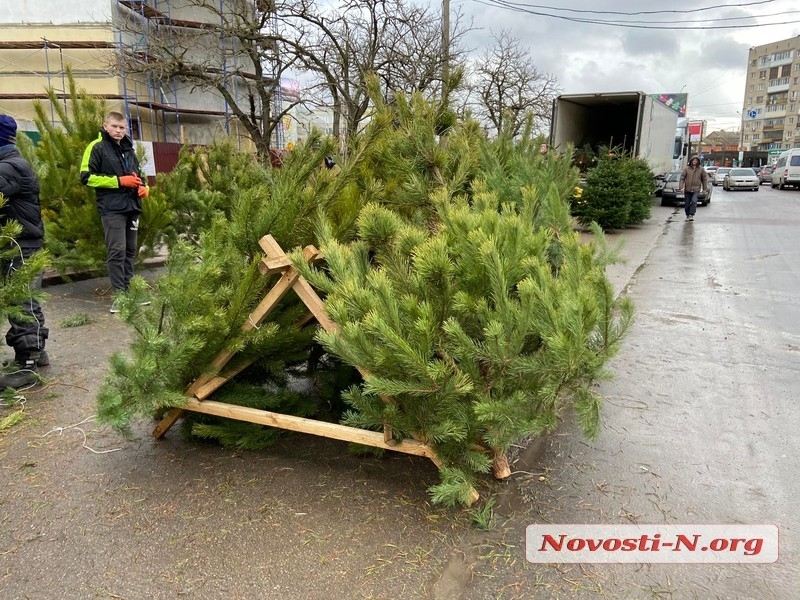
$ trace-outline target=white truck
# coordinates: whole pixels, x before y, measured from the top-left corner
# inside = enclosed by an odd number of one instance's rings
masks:
[[[661,176],[673,170],[678,114],[644,92],[629,92],[558,95],[553,102],[550,141],[552,147],[563,152],[569,143],[578,149],[588,144],[594,151],[599,147],[620,148],[625,152],[644,160],[649,164],[654,176]]]

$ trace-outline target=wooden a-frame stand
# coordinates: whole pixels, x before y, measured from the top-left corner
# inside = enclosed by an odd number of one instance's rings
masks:
[[[211,394],[253,362],[240,361],[233,367],[225,369],[235,354],[232,350],[224,350],[219,353],[206,370],[186,390],[187,401],[184,405],[171,409],[155,427],[153,434],[157,439],[161,439],[185,411],[192,411],[335,439],[420,456],[426,457],[439,467],[441,463],[432,447],[422,442],[411,439],[394,439],[391,427],[385,423],[383,433],[361,429],[333,423],[208,400]],[[258,268],[263,275],[282,273],[281,277],[250,315],[241,328],[246,332],[258,327],[286,294],[292,289],[311,312],[300,322],[300,327],[313,318],[327,331],[335,331],[338,327],[326,314],[322,301],[307,281],[302,277],[278,243],[270,234],[260,239],[259,244],[265,254]],[[310,263],[322,260],[320,252],[314,246],[306,246],[303,251],[305,259]],[[478,493],[473,488],[472,501],[478,500]],[[359,369],[363,377],[367,375],[366,371]]]

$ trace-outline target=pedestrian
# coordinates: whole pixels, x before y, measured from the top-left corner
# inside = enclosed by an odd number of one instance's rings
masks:
[[[699,195],[701,191],[706,194],[708,193],[708,177],[705,169],[701,166],[699,156],[692,156],[688,164],[683,170],[681,174],[679,187],[680,191],[684,193],[684,204],[686,217],[686,221],[693,221],[697,206]]]
[[[133,142],[127,134],[127,121],[121,113],[109,112],[105,118],[98,137],[87,146],[83,154],[80,177],[83,184],[95,189],[97,206],[103,226],[107,253],[107,265],[111,285],[116,294],[110,313],[119,313],[119,294],[127,292],[134,273],[134,262],[138,246],[137,237],[139,220],[142,210],[141,200],[150,194],[146,177],[140,169]]]
[[[15,220],[23,230],[9,246],[16,252],[2,262],[2,271],[5,276],[17,271],[32,256],[43,247],[44,228],[39,201],[39,181],[30,164],[19,152],[16,146],[17,123],[11,116],[0,114],[0,193],[5,197],[5,204],[0,211],[0,221],[4,224]],[[37,367],[49,365],[49,358],[44,350],[48,333],[42,308],[37,300],[31,297],[21,302],[19,306],[26,318],[9,317],[10,328],[6,335],[6,342],[15,352],[13,368],[0,376],[0,389],[11,388],[18,389],[38,382]],[[40,271],[31,284],[33,291],[41,289],[43,275]]]

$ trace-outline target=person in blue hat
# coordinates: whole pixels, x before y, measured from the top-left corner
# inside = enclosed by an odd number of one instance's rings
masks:
[[[2,261],[3,276],[19,269],[22,264],[43,247],[44,229],[39,200],[39,181],[28,161],[23,158],[16,147],[17,123],[11,116],[0,114],[0,192],[6,201],[0,212],[0,222],[5,223],[16,220],[22,227],[22,232],[10,245],[17,251],[12,258]],[[14,349],[15,358],[10,370],[0,375],[0,389],[11,388],[17,389],[29,386],[39,381],[37,369],[50,363],[44,348],[48,333],[42,308],[36,299],[31,298],[21,303],[22,312],[29,318],[21,320],[9,317],[10,329],[6,336],[6,343]],[[41,272],[32,284],[34,289],[41,289],[42,277]]]

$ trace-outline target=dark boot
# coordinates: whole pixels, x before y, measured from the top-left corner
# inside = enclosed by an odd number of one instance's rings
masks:
[[[23,361],[11,363],[8,368],[10,370],[0,376],[0,389],[12,388],[17,389],[33,385],[40,381],[37,371],[37,365],[36,360],[32,358],[28,358]]]
[[[38,367],[45,367],[50,365],[49,356],[45,350],[42,350],[38,357],[34,359]],[[7,359],[2,361],[2,368],[5,370],[12,365],[16,363],[20,362],[19,359],[11,360],[12,359]]]

